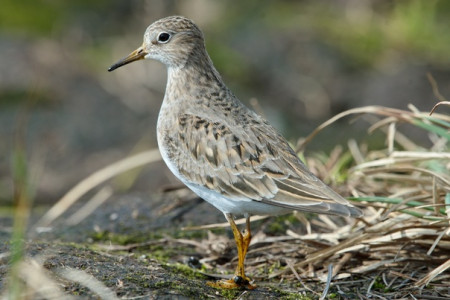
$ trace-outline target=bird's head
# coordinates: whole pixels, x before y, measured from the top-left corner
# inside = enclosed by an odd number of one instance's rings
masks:
[[[171,16],[159,20],[150,25],[147,29],[144,35],[143,44],[127,56],[111,66],[107,71],[112,71],[122,66],[141,59],[154,59],[163,63],[168,67],[178,68],[185,66],[188,61],[192,58],[199,57],[199,55],[192,55],[196,52],[205,52],[204,39],[201,30],[190,20],[184,17],[178,16]]]

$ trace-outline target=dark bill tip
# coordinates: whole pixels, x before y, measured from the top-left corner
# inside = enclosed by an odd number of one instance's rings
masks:
[[[124,65],[119,63],[121,62],[118,62],[112,65],[112,66],[108,68],[109,73],[110,72],[120,67],[121,66],[122,66]]]
[[[113,71],[118,68],[125,65],[138,60],[144,59],[144,58],[147,53],[142,49],[144,48],[140,47],[131,53],[126,57],[120,60],[114,64],[110,67],[108,69],[109,72]]]

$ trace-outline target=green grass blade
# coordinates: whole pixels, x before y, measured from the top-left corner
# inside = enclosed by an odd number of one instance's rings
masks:
[[[402,203],[407,206],[412,207],[417,207],[422,206],[425,204],[424,203],[417,201],[412,201],[404,202],[404,199],[398,198],[378,197],[375,196],[371,197],[349,197],[350,200],[355,201],[361,202],[365,201],[366,202],[377,203],[398,204]],[[434,211],[434,207],[421,207],[422,209],[430,211]],[[440,213],[445,214],[445,210],[446,209],[442,208],[438,210]],[[420,213],[416,212],[412,215],[418,214],[421,215],[424,215]]]
[[[412,123],[417,126],[430,132],[434,133],[447,139],[448,140],[450,140],[450,132],[447,130],[439,126],[434,125],[425,123],[425,122],[418,120],[416,120],[412,122]]]

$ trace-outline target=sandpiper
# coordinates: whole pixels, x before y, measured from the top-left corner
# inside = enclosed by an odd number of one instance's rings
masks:
[[[232,229],[238,250],[238,264],[234,275],[231,279],[219,281],[209,285],[225,288],[254,288],[244,270],[244,261],[251,240],[250,215],[277,215],[287,213],[293,210],[317,213],[356,217],[362,217],[362,212],[330,188],[309,171],[286,141],[267,121],[240,102],[224,83],[207,53],[202,32],[191,20],[180,16],[172,16],[158,20],[149,26],[144,35],[143,44],[129,55],[110,67],[109,72],[132,62],[143,59],[156,59],[167,66],[168,78],[164,99],[159,114],[157,126],[158,145],[165,162],[174,175],[199,196],[223,212]],[[246,229],[241,233],[234,221],[234,215],[243,215],[246,219]]]

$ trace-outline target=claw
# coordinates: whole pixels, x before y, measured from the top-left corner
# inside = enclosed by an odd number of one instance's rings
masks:
[[[215,288],[230,289],[245,289],[252,290],[256,288],[256,286],[251,284],[250,283],[248,279],[249,278],[243,278],[239,276],[235,276],[234,278],[227,280],[221,280],[214,282],[207,282],[207,285]]]

